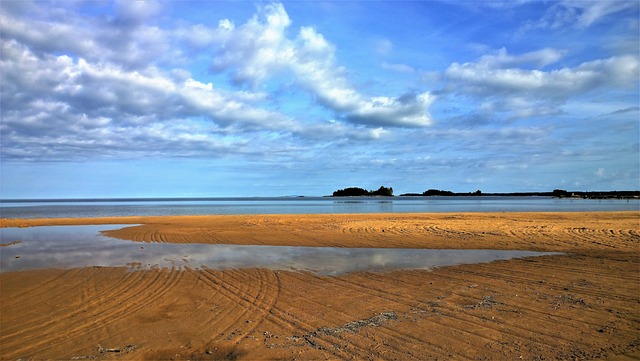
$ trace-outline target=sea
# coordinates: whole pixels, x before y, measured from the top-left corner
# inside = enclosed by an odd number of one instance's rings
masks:
[[[590,199],[560,198],[537,196],[441,196],[437,197],[403,196],[401,197],[249,197],[227,198],[156,198],[98,199],[0,200],[0,218],[42,218],[140,216],[260,214],[345,214],[368,213],[413,213],[446,212],[574,212],[607,211],[640,211],[640,199]]]

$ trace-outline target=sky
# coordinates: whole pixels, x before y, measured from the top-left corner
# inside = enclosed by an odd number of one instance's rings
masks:
[[[346,187],[376,189],[382,185],[393,187],[395,194],[441,189],[457,192],[502,192],[568,190],[640,190],[639,1],[577,1],[294,1],[284,2],[220,1],[4,1],[0,2],[1,47],[0,52],[0,198],[222,197],[237,196],[321,196]]]

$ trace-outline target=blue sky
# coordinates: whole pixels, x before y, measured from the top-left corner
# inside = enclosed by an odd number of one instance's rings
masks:
[[[0,198],[162,197],[324,195],[351,185],[375,190],[381,185],[392,186],[396,194],[436,189],[494,192],[569,190],[634,190],[639,188],[639,3],[635,1],[363,1],[336,2],[162,1],[8,1],[0,2],[1,42]]]

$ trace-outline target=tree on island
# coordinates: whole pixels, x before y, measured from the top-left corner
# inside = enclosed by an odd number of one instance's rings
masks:
[[[393,188],[391,187],[386,188],[388,187],[381,186],[377,191],[370,191],[370,195],[377,196],[393,196]]]
[[[333,194],[334,197],[340,197],[363,196],[393,196],[393,188],[381,186],[378,190],[374,191],[356,187],[351,187],[334,191]]]
[[[361,188],[353,187],[348,187],[350,188],[341,189],[333,192],[333,196],[335,197],[352,196],[364,196],[369,194],[369,191],[366,190]]]
[[[561,198],[566,197],[570,197],[571,195],[572,194],[566,191],[567,190],[558,189],[554,189],[551,196]]]
[[[422,193],[423,196],[452,196],[455,194],[451,191],[440,190],[434,189],[430,189]]]

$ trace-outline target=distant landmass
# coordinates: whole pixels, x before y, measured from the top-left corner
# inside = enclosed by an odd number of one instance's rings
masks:
[[[430,189],[420,194],[414,193],[401,194],[400,196],[516,196],[520,197],[525,196],[542,196],[562,198],[602,199],[623,199],[640,198],[640,191],[571,191],[556,189],[550,192],[520,192],[498,193],[484,193],[479,190],[473,192],[459,193],[443,190]]]
[[[382,186],[377,190],[368,190],[361,188],[355,187],[351,187],[343,189],[338,190],[333,192],[333,196],[336,197],[364,196],[393,196],[393,188],[389,187],[389,188]]]
[[[570,191],[558,189],[548,192],[519,192],[497,193],[484,193],[479,190],[472,192],[454,192],[446,190],[429,189],[421,193],[407,193],[399,195],[401,196],[423,196],[427,197],[432,196],[515,196],[519,197],[526,196],[539,196],[563,198],[598,199],[636,199],[640,198],[640,191]],[[332,197],[338,197],[378,196],[385,196],[389,197],[393,196],[393,188],[381,186],[378,190],[368,190],[357,187],[351,187],[334,191]]]

